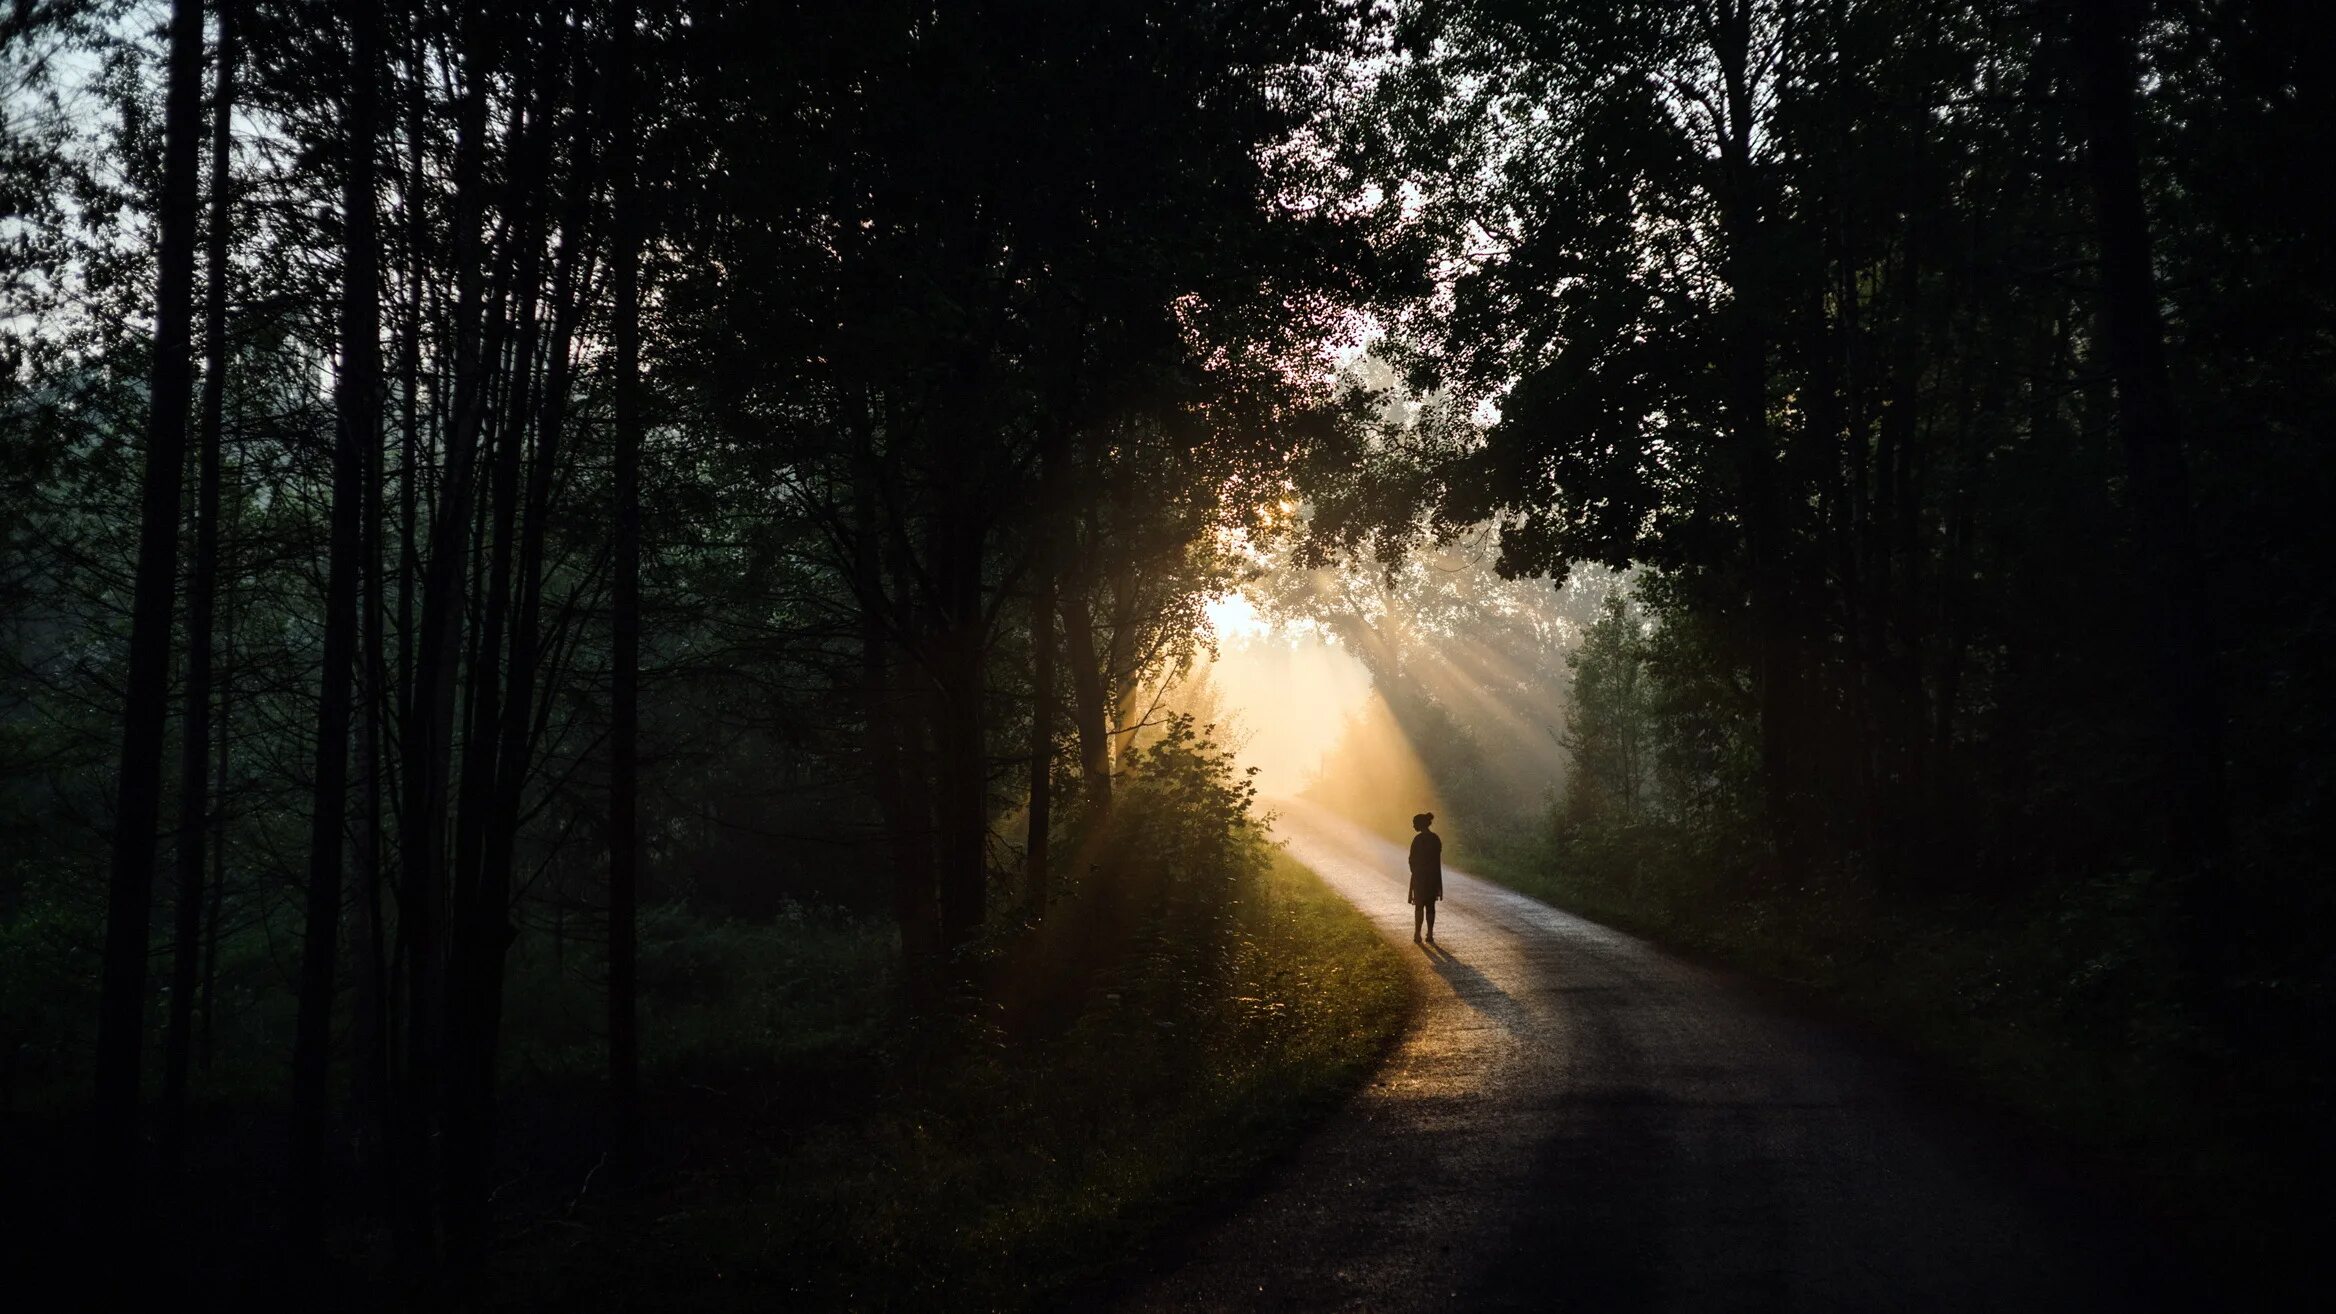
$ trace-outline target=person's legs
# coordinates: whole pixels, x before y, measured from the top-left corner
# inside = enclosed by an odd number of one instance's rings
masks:
[[[1423,915],[1429,914],[1431,906],[1414,902],[1414,940],[1416,944],[1421,938],[1421,927]]]
[[[1426,940],[1430,943],[1434,943],[1435,907],[1435,902],[1431,900],[1424,903],[1426,930]]]

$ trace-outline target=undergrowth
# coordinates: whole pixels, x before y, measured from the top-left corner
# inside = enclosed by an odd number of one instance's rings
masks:
[[[1206,966],[1156,928],[1064,1031],[1018,1041],[977,1020],[925,1025],[878,1045],[885,1073],[862,1097],[793,1125],[737,1125],[712,1137],[723,1148],[653,1192],[584,1211],[571,1225],[539,1230],[506,1279],[511,1304],[566,1308],[956,1308],[1024,1308],[1104,1271],[1144,1237],[1243,1179],[1361,1082],[1403,1024],[1409,990],[1400,964],[1362,916],[1284,854],[1269,854],[1228,916],[1222,959]]]

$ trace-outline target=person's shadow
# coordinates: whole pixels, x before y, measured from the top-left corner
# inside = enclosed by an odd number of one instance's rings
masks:
[[[1518,1001],[1489,977],[1461,960],[1442,944],[1423,942],[1420,946],[1431,966],[1446,982],[1460,999],[1507,1030],[1522,1031],[1527,1028],[1525,1013]]]

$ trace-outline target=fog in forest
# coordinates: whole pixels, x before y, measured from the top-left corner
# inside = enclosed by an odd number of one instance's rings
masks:
[[[1925,1154],[1901,1091],[1800,1100],[1885,1048],[1928,1074],[1903,1085],[2010,1128],[2000,1159],[2058,1163],[2154,1220],[2106,1228],[2128,1248],[2268,1271],[2314,1253],[2336,1069],[2336,884],[2320,876],[2336,804],[2336,577],[2318,562],[2336,464],[2336,243],[2310,186],[2336,128],[2320,6],[2291,0],[1118,0],[1106,5],[719,0],[23,0],[0,4],[0,1274],[9,1306],[139,1308],[225,1291],[256,1308],[1082,1308],[1188,1222],[1382,1108],[1423,1135],[1336,1145],[1308,1247],[1254,1234],[1228,1292],[1401,1308],[1335,1285],[1370,1260],[1466,1306],[1554,1288],[1535,1262],[1611,1280],[1616,1309],[1664,1288],[1644,1239],[1785,1283],[1845,1212],[1950,1257],[1903,1283],[1907,1304],[1960,1308],[1963,1275],[2018,1283],[2062,1238]],[[1779,1044],[1751,993],[1670,966],[1676,953],[1781,988],[1850,1062]],[[1357,1258],[1352,1179],[1404,1181],[1412,1242]],[[1702,1076],[1766,1094],[1758,1127],[1701,1156]],[[1963,1240],[1867,1208],[1935,1199],[2000,1232],[1958,1273]],[[1584,1171],[1495,1199],[1451,1174],[1470,1161]],[[1439,1161],[1451,1100],[1514,1099]],[[1403,1054],[1443,1057],[1437,1091],[1378,1076]],[[1442,1249],[1445,1201],[1495,1255]],[[1618,1036],[1601,1069],[1556,1056],[1582,1034]],[[1452,869],[1447,938],[1412,942]],[[1324,810],[1355,823],[1312,850],[1299,832]]]
[[[1625,578],[1590,566],[1560,585],[1543,578],[1503,579],[1493,566],[1490,532],[1479,529],[1397,561],[1304,568],[1285,560],[1261,562],[1241,590],[1212,599],[1206,611],[1214,652],[1199,651],[1164,702],[1223,720],[1265,799],[1304,798],[1387,834],[1406,834],[1412,813],[1434,811],[1463,851],[1515,840],[1541,827],[1568,779],[1569,658],[1606,598],[1625,586]]]

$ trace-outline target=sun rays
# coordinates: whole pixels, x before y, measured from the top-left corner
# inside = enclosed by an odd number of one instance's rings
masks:
[[[1404,818],[1422,809],[1514,817],[1536,813],[1563,785],[1569,654],[1598,599],[1615,584],[1602,572],[1585,570],[1565,588],[1499,578],[1482,543],[1470,541],[1430,548],[1393,568],[1351,564],[1305,567],[1274,551],[1247,551],[1254,572],[1244,589],[1216,596],[1203,607],[1216,646],[1184,675],[1189,698],[1219,721],[1267,798],[1303,796],[1374,828],[1400,829]]]

